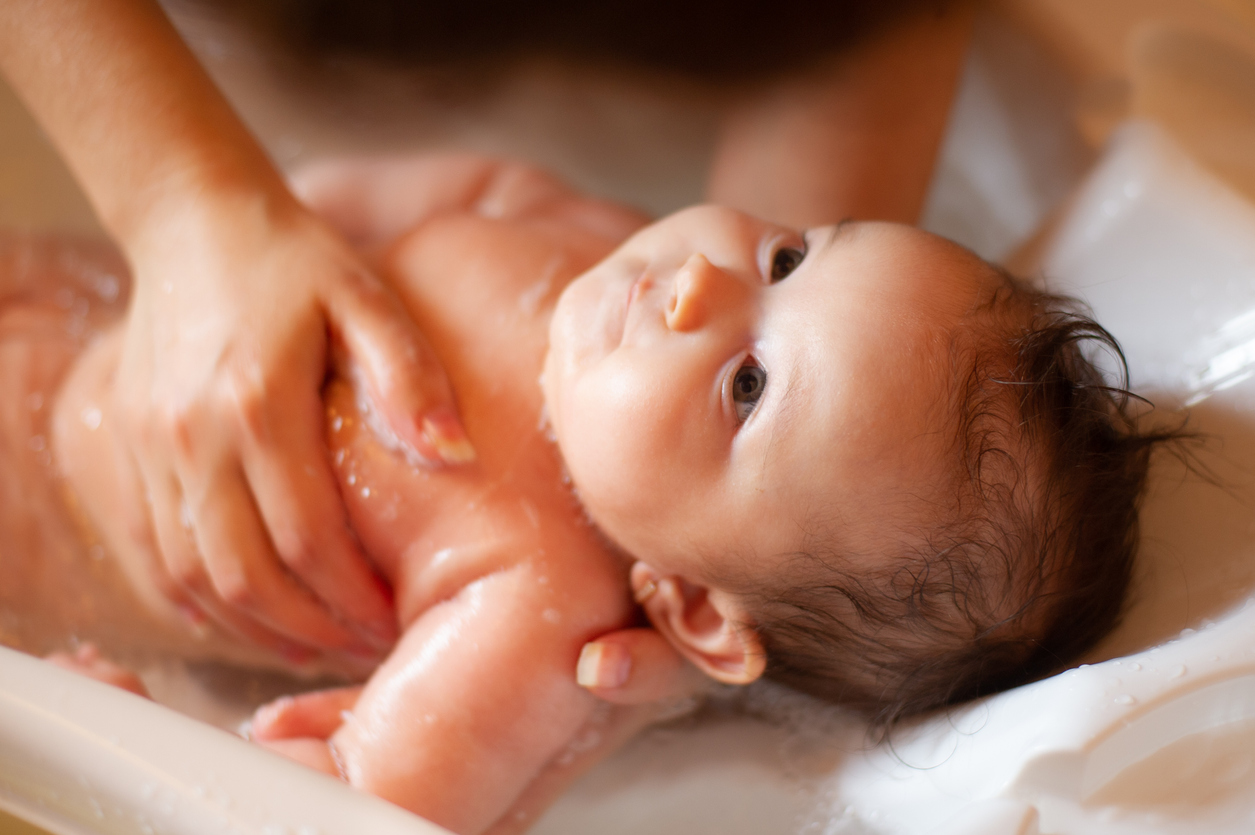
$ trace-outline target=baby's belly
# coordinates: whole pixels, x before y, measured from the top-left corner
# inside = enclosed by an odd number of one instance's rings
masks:
[[[34,651],[43,649],[61,635],[78,627],[81,588],[60,586],[69,594],[53,595],[59,576],[75,577],[92,567],[82,561],[83,554],[62,513],[56,489],[48,424],[57,383],[77,353],[77,346],[61,331],[59,318],[35,305],[10,303],[0,306],[0,572],[5,580],[0,586],[0,642]]]
[[[110,647],[121,647],[151,633],[153,622],[136,603],[135,594],[118,570],[112,555],[80,520],[79,507],[69,496],[58,465],[55,433],[58,396],[63,382],[71,372],[91,329],[54,298],[0,302],[0,575],[0,641],[37,654],[64,646],[69,639],[91,639]],[[80,422],[98,420],[98,416],[86,413],[77,416]]]
[[[113,654],[137,660],[153,652],[249,663],[265,663],[256,650],[184,620],[158,592],[120,525],[117,450],[111,439],[108,390],[117,338],[106,335],[122,316],[127,279],[117,255],[103,245],[20,237],[0,233],[0,642],[37,654],[65,647],[70,640],[94,640]]]

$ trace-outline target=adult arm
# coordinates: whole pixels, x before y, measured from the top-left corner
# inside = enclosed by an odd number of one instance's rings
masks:
[[[801,227],[833,223],[849,217],[915,223],[924,203],[970,37],[974,8],[971,0],[954,0],[935,10],[918,12],[808,70],[747,89],[724,117],[708,182],[708,198],[778,222]]]
[[[473,455],[458,422],[444,373],[399,304],[336,233],[303,208],[152,0],[6,0],[0,13],[0,71],[4,72],[64,156],[135,276],[115,397],[135,482],[136,536],[149,547],[160,582],[193,618],[207,614],[238,632],[296,654],[315,648],[344,648],[367,655],[396,636],[390,599],[349,530],[323,442],[320,391],[330,350],[341,351],[358,366],[397,436],[425,461],[457,461]]]

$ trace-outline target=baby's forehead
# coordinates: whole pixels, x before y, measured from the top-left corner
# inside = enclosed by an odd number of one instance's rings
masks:
[[[806,538],[808,530],[839,525],[869,539],[877,520],[927,524],[920,516],[939,512],[959,464],[960,405],[970,369],[970,352],[961,349],[969,331],[987,329],[985,308],[994,291],[985,264],[940,246],[933,249],[935,256],[950,261],[939,269],[957,271],[956,288],[925,287],[912,297],[910,287],[902,295],[886,294],[864,322],[827,318],[840,312],[839,305],[828,311],[814,305],[808,310],[821,337],[806,340],[805,358],[796,364],[797,373],[786,381],[791,408],[781,409],[771,439],[758,450],[761,476],[778,486],[754,501],[794,517],[798,540]],[[896,259],[899,266],[912,266],[914,258]]]

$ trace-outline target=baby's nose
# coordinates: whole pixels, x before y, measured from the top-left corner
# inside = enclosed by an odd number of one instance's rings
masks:
[[[700,253],[694,253],[682,266],[677,273],[672,286],[672,294],[666,308],[666,322],[669,329],[678,332],[697,330],[706,323],[724,291],[734,279],[712,264]]]

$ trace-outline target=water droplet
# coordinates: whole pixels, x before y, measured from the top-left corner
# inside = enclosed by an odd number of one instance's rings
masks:
[[[1192,628],[1186,628],[1180,631],[1179,638],[1186,638],[1195,634],[1196,634],[1196,630]]]
[[[1130,663],[1130,670],[1136,672],[1140,671],[1143,669],[1141,664],[1136,662]]]
[[[1130,706],[1137,703],[1137,699],[1131,695],[1124,694],[1115,697],[1113,701],[1115,704],[1123,706]]]
[[[352,473],[348,475],[347,480],[348,485],[355,485],[357,481],[357,475]]]
[[[1178,665],[1170,672],[1170,678],[1177,679],[1184,677],[1186,675],[1187,669],[1185,665]]]
[[[551,624],[556,625],[561,622],[561,615],[558,610],[551,608],[547,608],[542,611],[542,619]]]
[[[95,290],[98,296],[104,301],[111,302],[116,300],[120,291],[120,285],[118,280],[115,276],[109,275],[105,275],[97,280],[95,284]]]
[[[341,431],[344,425],[344,421],[343,417],[338,416],[333,419],[332,424],[333,430],[337,432]]]
[[[102,413],[100,409],[94,405],[90,405],[83,409],[80,415],[81,421],[88,429],[93,431],[99,428],[102,422]]]
[[[363,487],[360,492],[361,496],[364,498],[369,498],[371,494],[371,489],[368,487]]]

